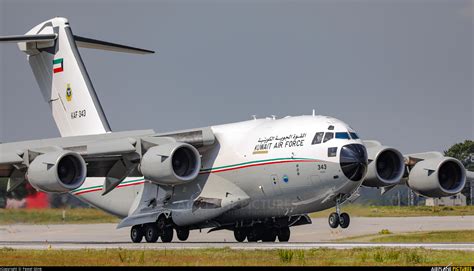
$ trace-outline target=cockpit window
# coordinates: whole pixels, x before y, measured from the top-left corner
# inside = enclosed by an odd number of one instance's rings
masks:
[[[335,136],[337,140],[338,139],[350,139],[349,134],[345,132],[337,132]]]
[[[316,144],[320,144],[323,138],[324,132],[319,132],[317,133],[316,133],[313,139],[312,143],[313,145]]]
[[[337,154],[337,147],[330,147],[332,148],[328,148],[328,157],[335,157]]]
[[[325,136],[324,137],[323,143],[324,143],[330,140],[334,137],[334,133],[330,132],[326,132]]]
[[[358,135],[356,133],[352,132],[350,134],[353,140],[354,139],[359,139]]]

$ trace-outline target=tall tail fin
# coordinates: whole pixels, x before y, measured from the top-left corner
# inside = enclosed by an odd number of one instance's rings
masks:
[[[61,136],[71,136],[107,133],[111,131],[110,127],[101,105],[86,70],[78,50],[77,46],[106,50],[143,54],[154,52],[146,50],[97,40],[74,36],[66,18],[53,18],[38,25],[22,36],[10,36],[0,37],[0,42],[17,42],[20,50],[27,54],[29,63],[45,99],[50,105],[53,117],[60,132]]]

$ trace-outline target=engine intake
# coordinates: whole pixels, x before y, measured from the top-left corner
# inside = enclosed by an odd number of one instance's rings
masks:
[[[427,197],[441,197],[454,195],[460,192],[464,188],[466,181],[466,171],[463,165],[456,159],[448,157],[437,158],[429,159],[418,162],[411,170],[406,184],[417,193]]]
[[[68,192],[80,187],[86,179],[87,169],[85,161],[78,153],[66,151],[61,151],[57,152],[51,152],[40,155],[33,160],[30,165],[27,172],[27,179],[34,188],[46,192]]]
[[[179,142],[156,146],[151,148],[143,155],[140,166],[140,171],[146,179],[158,184],[165,185],[176,185],[186,183],[192,181],[198,176],[201,165],[200,155],[196,148],[186,143],[180,143]]]
[[[367,149],[369,161],[368,172],[364,181],[363,185],[371,187],[381,187],[388,186],[399,183],[403,176],[405,167],[403,157],[401,153],[396,149],[384,146],[375,146]]]

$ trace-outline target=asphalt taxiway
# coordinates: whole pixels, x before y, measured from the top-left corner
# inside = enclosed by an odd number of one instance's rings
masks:
[[[325,218],[319,218],[313,219],[313,224],[293,227],[290,242],[286,243],[241,243],[235,242],[232,231],[218,231],[207,234],[207,230],[197,231],[192,231],[187,242],[176,241],[169,243],[147,243],[143,242],[138,244],[131,243],[129,236],[129,228],[115,229],[116,224],[71,224],[49,225],[28,225],[22,224],[0,225],[0,247],[9,247],[17,249],[80,249],[85,248],[98,249],[113,248],[136,249],[181,249],[204,248],[220,248],[227,247],[237,249],[271,249],[284,248],[307,249],[324,247],[341,249],[363,247],[387,246],[392,247],[422,247],[432,249],[450,249],[474,251],[474,243],[416,243],[412,244],[402,243],[371,243],[337,242],[338,240],[348,237],[375,234],[383,229],[387,229],[394,233],[428,231],[455,230],[474,230],[474,216],[447,216],[443,217],[356,217],[352,218],[350,227],[346,229],[339,228],[335,229],[330,229]]]

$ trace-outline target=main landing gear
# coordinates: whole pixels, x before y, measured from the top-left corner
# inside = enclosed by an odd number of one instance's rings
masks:
[[[265,242],[288,242],[291,234],[290,227],[311,224],[311,220],[307,214],[286,217],[277,217],[267,218],[263,220],[242,220],[231,224],[227,224],[212,229],[209,231],[222,230],[232,230],[236,241],[243,242],[246,240],[249,242],[256,242],[260,241]],[[131,240],[135,243],[140,243],[145,238],[146,242],[152,243],[157,242],[160,237],[164,243],[173,241],[173,234],[175,229],[177,238],[181,241],[187,241],[191,230],[187,227],[181,227],[174,224],[171,218],[161,215],[156,222],[132,226],[130,234]]]
[[[149,223],[141,225],[136,225],[131,228],[131,240],[135,243],[140,243],[144,236],[147,243],[152,243],[157,242],[160,237],[162,242],[165,243],[172,242],[174,233],[173,227],[174,225],[171,220],[172,219],[168,219],[164,216],[160,216],[156,223]],[[184,228],[176,228],[176,232],[179,240],[184,241],[188,240],[189,234],[189,230]]]
[[[332,228],[336,228],[339,226],[342,228],[346,228],[349,226],[350,222],[350,216],[346,213],[341,213],[340,210],[340,204],[339,200],[336,200],[336,212],[334,212],[329,215],[328,222],[330,227]]]
[[[238,228],[234,229],[234,236],[237,242],[244,242],[246,238],[248,242],[257,242],[261,240],[263,242],[275,242],[277,238],[279,242],[288,242],[290,237],[290,230],[288,226],[285,227],[275,228],[260,224],[255,225],[250,227]]]

